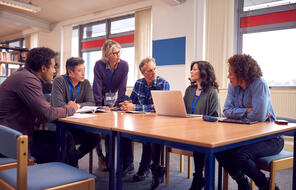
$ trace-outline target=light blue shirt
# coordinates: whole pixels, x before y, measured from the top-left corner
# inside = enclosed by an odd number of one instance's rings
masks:
[[[274,111],[272,105],[271,101],[270,92],[267,83],[261,78],[259,78],[247,85],[246,89],[244,91],[240,86],[234,87],[229,82],[228,88],[228,92],[224,107],[223,113],[227,118],[238,119],[246,119],[254,121],[273,121],[276,119]],[[252,111],[250,113],[246,114],[247,108],[252,108]]]

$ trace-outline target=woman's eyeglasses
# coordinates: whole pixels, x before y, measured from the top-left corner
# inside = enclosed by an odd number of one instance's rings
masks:
[[[117,56],[121,54],[121,51],[119,51],[111,53],[115,56]]]

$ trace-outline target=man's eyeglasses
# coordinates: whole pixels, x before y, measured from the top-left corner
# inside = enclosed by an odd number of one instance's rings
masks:
[[[156,71],[156,68],[154,68],[152,69],[144,71],[149,74]]]
[[[117,56],[121,54],[121,51],[119,51],[111,53],[115,56]]]

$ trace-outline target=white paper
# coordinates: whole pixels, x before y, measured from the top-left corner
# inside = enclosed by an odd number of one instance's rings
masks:
[[[96,106],[85,106],[81,108],[77,110],[76,109],[76,113],[86,113],[91,112],[89,113],[93,113],[99,108]]]
[[[85,114],[75,113],[74,115],[66,117],[69,118],[78,118],[76,119],[83,118],[88,118],[95,117],[98,115],[89,114]]]

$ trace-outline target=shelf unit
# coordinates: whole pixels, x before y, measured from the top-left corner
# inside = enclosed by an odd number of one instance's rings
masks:
[[[27,48],[11,47],[4,45],[0,45],[0,47],[1,53],[3,49],[7,51],[5,52],[12,53],[16,53],[16,51],[19,55],[19,60],[17,61],[13,60],[15,61],[0,60],[0,66],[2,66],[2,64],[5,64],[5,73],[3,76],[2,69],[2,68],[0,69],[1,71],[0,75],[2,79],[0,80],[0,84],[2,80],[6,80],[2,78],[6,78],[9,74],[8,69],[9,71],[9,65],[19,65],[21,68],[24,64],[24,60],[25,61],[22,56],[23,51],[24,52],[28,52],[29,50]]]

